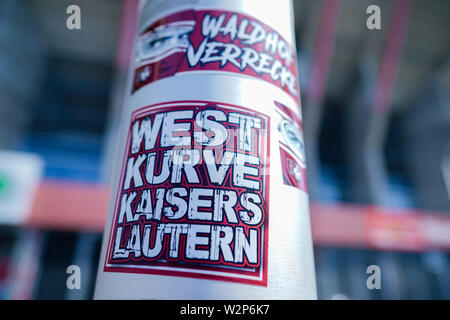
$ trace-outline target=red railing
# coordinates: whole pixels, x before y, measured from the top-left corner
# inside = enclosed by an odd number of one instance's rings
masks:
[[[311,218],[313,238],[315,245],[345,247],[354,247],[390,250],[420,251],[433,249],[450,250],[450,214],[404,209],[383,208],[374,206],[361,206],[346,204],[333,204],[311,203]],[[26,223],[27,226],[45,229],[102,232],[105,224],[109,203],[109,188],[100,185],[82,184],[54,181],[44,181],[38,189],[32,211]]]

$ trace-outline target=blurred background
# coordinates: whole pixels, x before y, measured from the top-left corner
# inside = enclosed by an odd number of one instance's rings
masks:
[[[450,299],[450,0],[293,0],[303,109],[318,293],[320,299]],[[104,223],[108,206],[111,169],[127,68],[131,53],[137,0],[0,0],[0,299],[92,299]],[[81,30],[68,30],[66,9],[72,3],[81,7]],[[381,30],[370,30],[366,27],[367,7],[374,4],[381,8]],[[73,263],[81,268],[81,290],[68,290],[66,268]],[[368,290],[366,268],[374,264],[381,267],[381,290]]]

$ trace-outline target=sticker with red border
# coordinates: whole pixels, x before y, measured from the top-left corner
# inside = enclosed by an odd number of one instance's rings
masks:
[[[112,224],[104,270],[108,272],[140,273],[199,278],[228,281],[267,286],[268,223],[269,217],[269,145],[270,119],[266,115],[247,108],[228,104],[204,101],[177,101],[145,107],[136,111],[132,115]]]
[[[215,10],[187,10],[172,14],[152,23],[140,33],[136,44],[135,67],[132,93],[152,82],[186,72],[224,72],[247,77],[259,79],[275,85],[284,91],[299,103],[299,90],[297,78],[297,66],[295,49],[276,31],[261,21],[245,14],[227,11]]]
[[[306,168],[304,147],[303,128],[301,120],[297,114],[286,106],[276,101],[275,102],[275,110],[281,117],[277,127],[279,134],[280,153],[282,169],[283,179],[284,184],[295,187],[304,191],[307,192],[306,175]]]

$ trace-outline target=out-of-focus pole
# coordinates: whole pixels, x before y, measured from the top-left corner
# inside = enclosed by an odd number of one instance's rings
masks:
[[[306,172],[293,23],[291,1],[229,0],[178,0],[174,1],[141,1],[139,7],[139,24],[121,121],[118,169],[114,171],[116,185],[105,230],[95,293],[98,299],[316,299],[316,288],[307,191],[305,178]]]
[[[337,28],[341,4],[341,0],[323,0],[321,4],[321,10],[318,28],[311,65],[311,71],[305,94],[306,97],[303,112],[305,120],[305,131],[308,168],[308,183],[310,195],[313,201],[320,199],[320,173],[319,138],[324,109],[323,104],[325,97],[330,65],[336,39]]]

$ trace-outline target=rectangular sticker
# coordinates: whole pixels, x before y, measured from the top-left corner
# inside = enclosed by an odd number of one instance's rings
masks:
[[[283,180],[284,184],[295,187],[307,192],[306,173],[306,165],[305,161],[303,129],[302,123],[300,117],[294,112],[286,106],[276,101],[275,102],[275,109],[280,117],[277,127],[279,135],[280,152]]]
[[[145,273],[222,280],[267,286],[267,259],[269,204],[269,118],[262,114],[243,107],[206,101],[179,101],[150,106],[137,110],[132,116],[110,236],[104,270],[110,272]]]
[[[138,36],[137,45],[133,92],[152,82],[184,72],[225,72],[232,73],[238,76],[254,77],[277,86],[287,93],[299,104],[299,90],[297,78],[297,66],[295,49],[276,31],[262,22],[247,15],[233,12],[213,10],[187,10],[170,15],[151,24]]]

